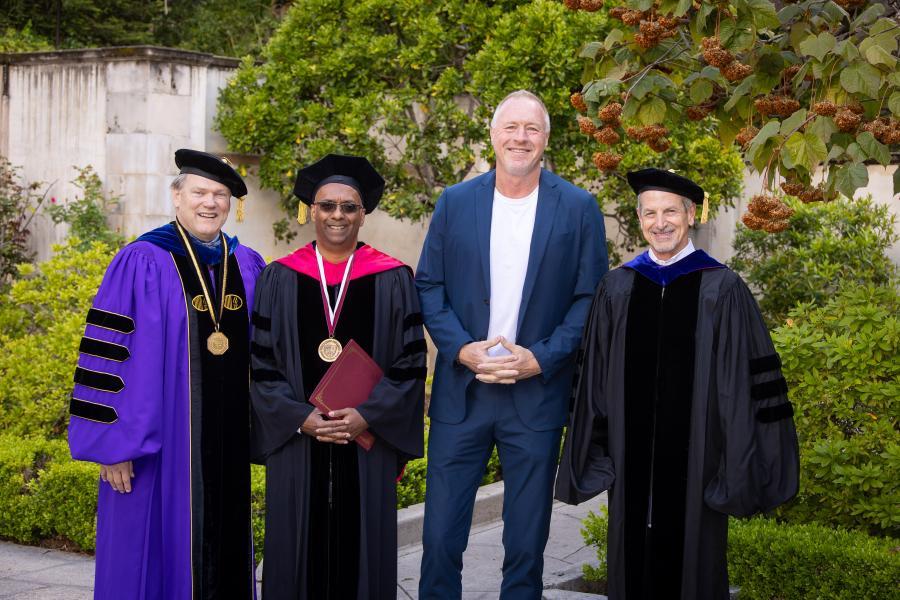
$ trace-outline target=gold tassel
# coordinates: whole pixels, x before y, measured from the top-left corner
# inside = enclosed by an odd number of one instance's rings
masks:
[[[243,224],[245,215],[245,197],[238,197],[238,202],[236,210],[236,221]]]
[[[700,222],[701,224],[705,224],[708,220],[709,212],[709,196],[708,192],[704,192],[704,198],[701,211]]]
[[[301,225],[305,225],[308,221],[308,208],[306,204],[301,201],[298,205],[297,222]]]

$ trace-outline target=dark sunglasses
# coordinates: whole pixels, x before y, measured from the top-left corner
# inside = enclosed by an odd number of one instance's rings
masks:
[[[318,209],[327,214],[333,213],[339,206],[341,211],[345,215],[349,215],[356,214],[362,207],[358,204],[350,202],[343,202],[339,203],[334,201],[319,201],[312,203],[319,208]]]

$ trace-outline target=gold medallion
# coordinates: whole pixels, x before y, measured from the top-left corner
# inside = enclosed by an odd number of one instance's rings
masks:
[[[207,348],[213,355],[220,356],[224,354],[229,348],[229,342],[227,337],[222,333],[218,331],[214,331],[207,339]],[[321,356],[321,349],[320,354]]]
[[[330,337],[323,340],[318,347],[318,354],[321,359],[326,362],[334,362],[340,355],[342,351],[342,346],[340,342],[332,337]]]

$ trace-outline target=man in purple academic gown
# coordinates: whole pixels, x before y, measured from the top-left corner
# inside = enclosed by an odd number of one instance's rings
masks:
[[[249,322],[256,279],[265,264],[258,254],[220,231],[230,210],[231,198],[246,195],[246,185],[225,159],[183,148],[175,153],[175,162],[182,171],[170,185],[177,220],[141,236],[118,253],[108,268],[88,315],[70,406],[69,444],[74,458],[101,464],[97,525],[95,598],[182,600],[255,597],[250,517],[249,426]]]

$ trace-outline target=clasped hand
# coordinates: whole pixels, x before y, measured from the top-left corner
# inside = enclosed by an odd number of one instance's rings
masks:
[[[316,441],[340,444],[347,444],[368,428],[368,423],[355,408],[347,408],[328,412],[327,419],[317,408],[311,413],[301,427],[301,431],[306,435],[315,437]]]
[[[519,380],[528,378],[541,373],[541,367],[531,351],[527,348],[511,343],[502,336],[498,336],[490,340],[469,343],[462,347],[459,352],[458,361],[476,374],[476,379],[485,383],[491,383],[512,384]],[[511,354],[500,356],[490,356],[487,351],[499,343]]]
[[[134,473],[132,461],[125,461],[109,465],[100,465],[100,476],[101,480],[108,483],[116,491],[120,493],[130,493],[132,489],[131,479],[134,477]]]

